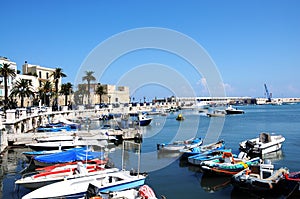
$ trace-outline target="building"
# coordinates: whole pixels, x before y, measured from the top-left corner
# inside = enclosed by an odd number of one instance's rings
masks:
[[[15,62],[13,62],[7,58],[5,57],[0,56],[0,66],[1,68],[4,63],[11,65],[10,66],[10,68],[14,70],[17,75],[17,66]],[[0,77],[0,99],[3,100],[5,96],[4,86],[4,82],[2,81],[4,81],[3,77]],[[8,91],[8,96],[10,93],[10,91],[12,88],[13,83],[15,78],[11,77],[8,77],[8,83],[7,81]]]
[[[102,86],[105,94],[101,96],[101,103],[111,104],[115,104],[119,103],[122,104],[129,103],[130,99],[130,95],[129,88],[125,86],[119,86],[104,84],[97,83],[95,84],[90,84],[90,104],[100,104],[100,97],[96,92],[98,86]],[[85,104],[89,104],[87,94],[83,96],[82,95],[78,98],[82,98],[82,103]],[[81,84],[77,86],[82,88],[86,91],[88,90],[88,85],[86,84]],[[83,93],[87,93],[88,92],[81,92]]]
[[[37,65],[28,64],[26,60],[22,67],[22,74],[24,75],[28,75],[37,77],[37,81],[35,82],[31,82],[33,83],[33,87],[37,88],[42,87],[44,82],[49,81],[53,83],[54,85],[54,79],[52,75],[52,74],[55,70],[56,69],[44,67]],[[58,84],[59,87],[57,88],[60,90],[62,82],[62,80],[60,77]],[[53,87],[53,91],[55,91],[55,87]]]

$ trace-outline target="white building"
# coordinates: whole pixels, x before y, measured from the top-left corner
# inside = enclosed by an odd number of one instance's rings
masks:
[[[44,82],[49,81],[53,83],[53,85],[54,87],[54,79],[52,75],[52,73],[56,70],[52,68],[43,67],[38,65],[28,64],[26,60],[22,67],[22,71],[23,75],[28,75],[37,77],[37,81],[32,82],[33,86],[33,87],[37,88],[42,87]],[[60,77],[58,84],[59,87],[57,88],[60,90],[62,82],[62,80]],[[55,91],[55,87],[54,88],[53,86],[53,91]]]
[[[14,70],[17,75],[17,66],[15,62],[13,62],[7,58],[5,57],[0,57],[0,66],[1,68],[4,63],[9,64],[10,64],[10,68]],[[4,85],[4,78],[0,76],[0,99],[3,100],[5,96]],[[8,97],[10,93],[10,91],[12,88],[12,86],[14,79],[13,77],[8,77],[7,83],[8,89]]]

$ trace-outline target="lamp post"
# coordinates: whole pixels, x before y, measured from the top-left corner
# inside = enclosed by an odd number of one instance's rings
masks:
[[[109,101],[109,105],[111,102],[111,97],[112,96],[108,95]]]

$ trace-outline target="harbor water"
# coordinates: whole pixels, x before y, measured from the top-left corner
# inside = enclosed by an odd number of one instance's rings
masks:
[[[126,150],[122,150],[122,143],[119,146],[111,145],[106,150],[109,157],[116,167],[123,167],[128,170],[140,168],[140,172],[148,172],[146,183],[153,188],[158,198],[162,195],[169,199],[190,198],[199,198],[203,199],[208,198],[217,199],[250,198],[262,198],[263,197],[255,193],[237,191],[230,183],[230,177],[225,177],[204,175],[197,167],[191,166],[179,158],[178,154],[158,153],[156,146],[159,143],[164,143],[173,141],[179,139],[188,139],[195,136],[203,138],[208,135],[219,135],[217,133],[209,134],[210,130],[221,129],[221,131],[218,139],[223,139],[227,148],[231,148],[234,153],[238,153],[239,143],[245,140],[257,137],[262,132],[266,132],[283,135],[286,139],[280,151],[270,154],[265,158],[271,160],[276,170],[282,167],[286,167],[291,171],[300,171],[300,104],[278,105],[263,105],[257,106],[253,105],[237,107],[244,110],[246,114],[236,115],[227,115],[223,118],[209,118],[205,114],[195,110],[183,110],[170,114],[166,116],[156,115],[151,116],[153,119],[150,125],[145,127],[140,127],[143,134],[140,153],[138,145],[133,143],[125,143],[124,145]],[[14,184],[15,180],[21,177],[20,173],[28,164],[25,157],[21,152],[29,150],[26,148],[11,148],[0,157],[1,164],[0,178],[1,184],[1,198],[20,198],[31,191],[21,187],[16,187]],[[264,194],[263,198],[284,198],[288,195],[265,195]],[[182,121],[177,121],[176,116],[181,112],[186,119]],[[217,128],[211,124],[214,119],[214,125],[222,125]],[[293,194],[288,196],[290,198],[297,198]]]

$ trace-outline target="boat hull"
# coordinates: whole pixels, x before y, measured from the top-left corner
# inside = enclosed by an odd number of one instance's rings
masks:
[[[40,188],[31,192],[23,197],[22,199],[37,198],[76,198],[83,197],[86,193],[88,189],[90,183],[97,187],[99,191],[104,192],[116,191],[133,188],[137,186],[143,185],[146,177],[141,175],[137,176],[132,176],[128,174],[130,173],[123,171],[118,172],[114,172],[110,173],[78,178],[63,181],[48,185]],[[115,182],[109,179],[120,179]]]

